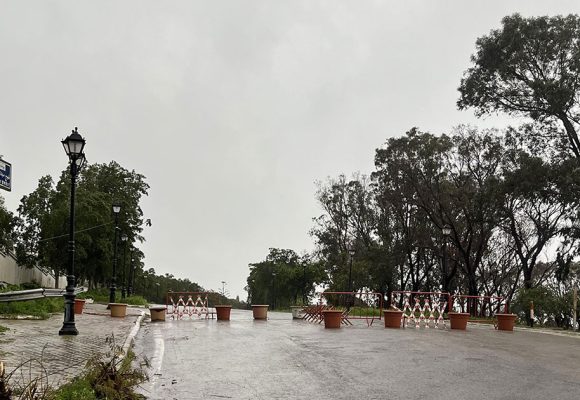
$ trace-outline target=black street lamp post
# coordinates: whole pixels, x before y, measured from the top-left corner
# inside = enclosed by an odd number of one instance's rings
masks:
[[[75,251],[75,197],[76,179],[86,160],[83,152],[85,144],[85,139],[78,133],[78,129],[75,127],[71,134],[61,142],[70,161],[71,188],[70,201],[69,233],[68,254],[67,279],[66,293],[64,294],[65,302],[65,309],[63,325],[59,332],[59,335],[78,335],[78,331],[75,325],[74,315],[75,287],[74,265],[75,259],[74,255]]]
[[[125,299],[126,295],[126,256],[127,240],[128,238],[126,234],[121,235],[121,241],[124,243],[123,254],[122,279],[122,296],[121,294],[122,299]]]
[[[114,238],[114,253],[112,274],[111,281],[110,293],[109,302],[111,303],[115,303],[116,297],[116,283],[117,251],[118,243],[117,236],[119,228],[118,227],[118,219],[121,206],[117,204],[113,204],[112,209],[115,219],[115,224],[114,231],[115,229]]]

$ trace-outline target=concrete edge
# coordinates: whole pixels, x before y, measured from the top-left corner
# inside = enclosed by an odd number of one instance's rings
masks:
[[[135,322],[134,326],[127,337],[122,348],[124,356],[128,353],[129,348],[132,346],[134,339],[138,332],[140,328],[142,319],[143,319],[145,315],[145,311],[141,311],[141,313]]]

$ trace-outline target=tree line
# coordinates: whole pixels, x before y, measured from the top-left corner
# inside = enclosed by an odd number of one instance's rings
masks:
[[[87,285],[89,289],[108,288],[111,282],[114,254],[115,220],[111,205],[119,204],[121,208],[118,218],[118,241],[116,286],[119,294],[125,286],[126,292],[130,287],[134,294],[142,295],[151,301],[164,303],[167,291],[205,291],[202,287],[188,279],[175,278],[172,274],[157,275],[154,269],[145,267],[145,255],[139,246],[144,242],[143,231],[151,225],[151,221],[145,217],[141,205],[141,199],[148,194],[149,186],[144,175],[125,168],[113,161],[107,164],[89,164],[82,169],[78,179],[76,197],[75,275],[79,285]],[[38,266],[48,269],[56,278],[65,274],[68,257],[68,233],[70,198],[70,177],[67,168],[61,174],[57,182],[49,175],[40,178],[37,186],[30,194],[23,196],[15,215],[5,208],[4,199],[0,196],[0,251],[14,255],[19,264],[27,267]]]
[[[290,250],[271,249],[265,261],[251,264],[247,287],[250,299],[267,300],[274,290],[277,296],[273,303],[290,304],[302,289],[311,295],[319,284],[331,290],[374,291],[388,294],[392,290],[440,291],[473,295],[501,296],[513,305],[511,310],[525,314],[531,300],[536,300],[536,316],[542,322],[565,326],[571,323],[571,291],[577,280],[579,268],[576,262],[580,233],[578,222],[580,191],[580,144],[577,133],[580,116],[580,19],[577,15],[527,18],[514,14],[503,19],[501,27],[477,39],[471,66],[461,79],[457,106],[461,109],[473,109],[477,115],[505,113],[521,118],[521,125],[504,129],[481,130],[473,126],[459,126],[439,136],[415,127],[400,136],[389,139],[374,152],[374,171],[370,174],[341,175],[318,183],[316,198],[324,212],[315,219],[311,233],[317,247],[313,253],[300,258],[279,258],[279,254],[296,254]],[[300,271],[308,268],[316,270],[311,279],[300,279]],[[273,282],[281,283],[280,269],[289,291],[274,289]]]

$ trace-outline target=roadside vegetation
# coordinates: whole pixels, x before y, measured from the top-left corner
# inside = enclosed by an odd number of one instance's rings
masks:
[[[124,357],[121,347],[115,344],[114,337],[107,338],[110,347],[109,351],[91,358],[86,364],[83,374],[75,378],[70,382],[58,388],[49,387],[47,383],[47,373],[42,364],[42,360],[27,360],[8,374],[4,368],[0,362],[0,399],[7,400],[141,400],[146,398],[137,392],[139,385],[148,380],[146,372],[148,364],[147,360],[138,363],[132,350]],[[30,368],[31,363],[38,364],[43,372],[39,375],[31,374],[25,369]],[[10,379],[18,375],[29,377],[23,381]]]
[[[374,169],[368,176],[358,173],[342,174],[319,181],[316,199],[323,213],[314,217],[311,232],[316,248],[311,254],[299,255],[292,249],[271,248],[263,260],[251,263],[247,286],[250,302],[268,304],[275,308],[303,303],[324,287],[330,291],[379,292],[388,296],[394,291],[444,292],[501,297],[524,322],[531,324],[530,304],[535,303],[534,321],[540,325],[569,328],[573,325],[572,292],[580,275],[580,226],[577,221],[580,214],[580,141],[578,137],[580,122],[580,20],[578,15],[529,17],[513,14],[502,19],[500,26],[476,39],[470,67],[458,79],[458,109],[474,111],[477,116],[501,113],[516,117],[515,126],[499,129],[480,129],[475,126],[457,126],[436,134],[414,126],[411,120],[407,132],[386,132],[390,138],[368,155],[374,159]],[[473,317],[483,316],[473,308]]]

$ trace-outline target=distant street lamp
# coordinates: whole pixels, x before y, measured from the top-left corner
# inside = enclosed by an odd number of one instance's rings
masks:
[[[351,292],[352,292],[352,266],[353,260],[355,253],[355,248],[351,246],[351,247],[348,248],[349,258],[350,259],[349,266],[349,280],[348,291]]]
[[[115,303],[116,297],[116,278],[117,256],[117,245],[118,243],[117,236],[119,228],[118,227],[118,219],[121,208],[120,204],[113,204],[112,209],[114,216],[115,220],[114,235],[114,253],[112,274],[110,292],[109,303]]]
[[[273,291],[272,289],[273,295],[273,309],[277,308],[276,307],[276,272],[272,272],[272,281]]]
[[[302,305],[305,306],[306,304],[306,264],[307,263],[303,262],[303,266],[302,287]]]
[[[348,247],[349,259],[349,282],[348,291],[350,292],[348,301],[347,302],[347,309],[350,310],[350,307],[354,305],[354,297],[352,293],[352,266],[353,260],[355,253],[355,249],[352,245]]]
[[[447,254],[447,244],[449,236],[451,235],[452,229],[449,225],[445,224],[441,229],[443,237],[442,254],[442,267],[443,283],[442,288],[444,292],[449,292],[448,281],[448,277]]]
[[[156,282],[155,284],[157,288],[156,289],[156,293],[157,291],[156,295],[157,301],[160,301],[161,300],[159,296],[159,293],[160,283]]]
[[[76,179],[86,160],[84,153],[85,139],[78,133],[78,129],[75,127],[71,134],[61,142],[69,159],[71,180],[70,206],[69,225],[68,260],[67,273],[67,280],[66,293],[64,294],[65,302],[65,309],[63,325],[59,332],[59,335],[78,335],[78,331],[75,325],[74,314],[75,292],[74,259],[75,247],[75,197]]]
[[[126,254],[127,242],[128,238],[126,234],[121,235],[121,241],[124,243],[123,254],[122,279],[122,299],[125,299],[126,295]]]
[[[129,270],[128,285],[128,296],[130,296],[133,294],[134,274],[134,265],[133,250],[131,250],[131,254]]]

